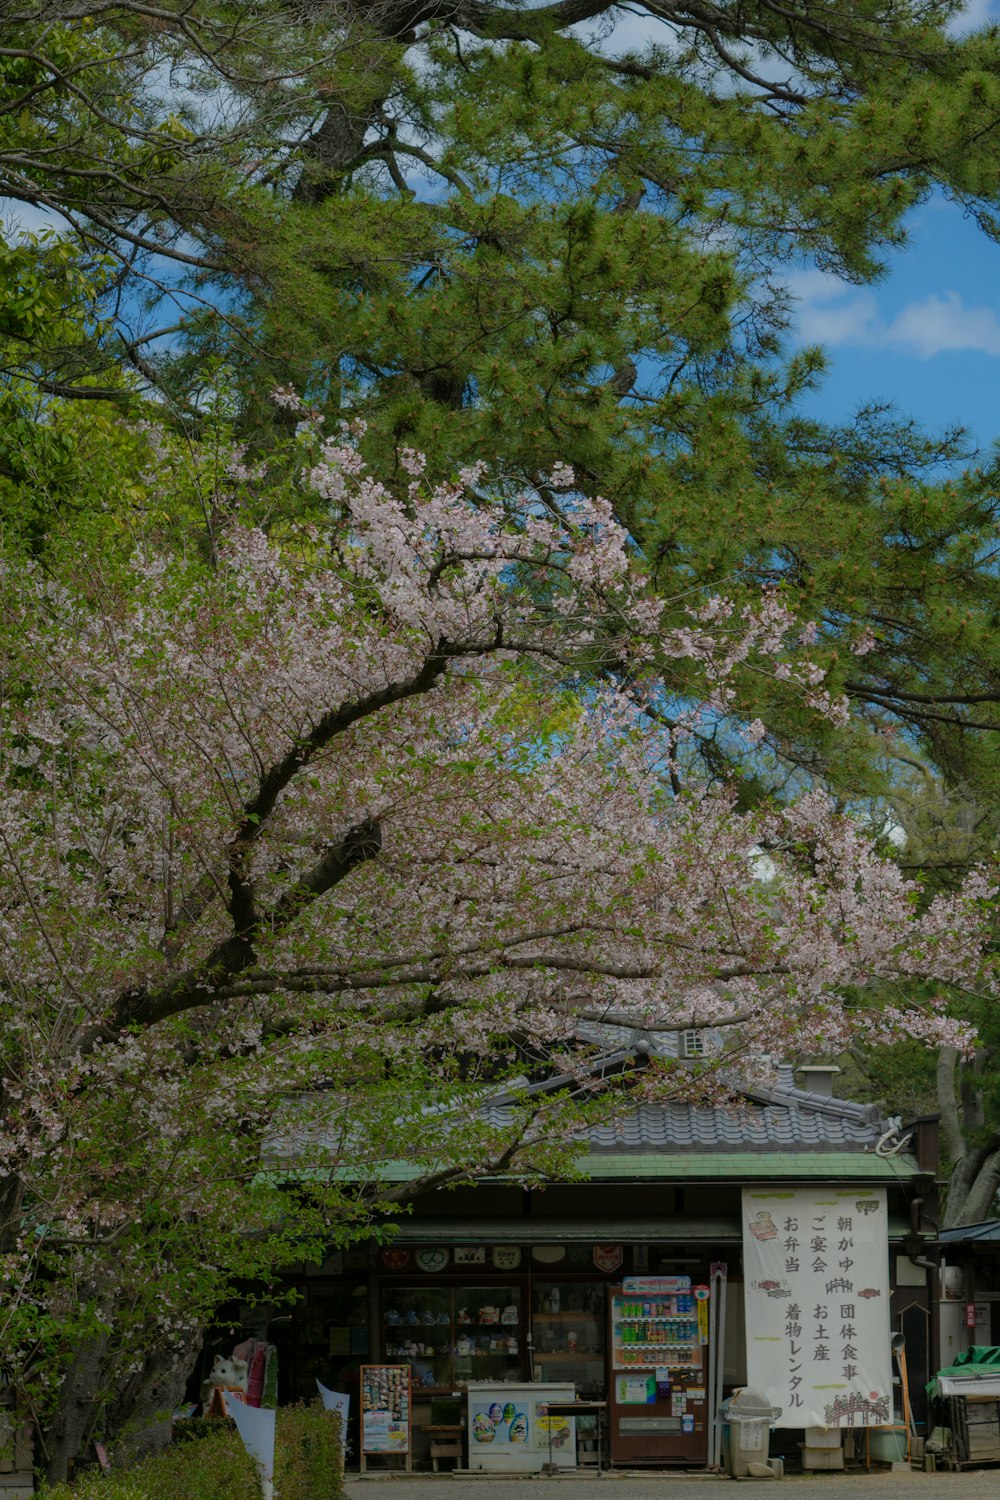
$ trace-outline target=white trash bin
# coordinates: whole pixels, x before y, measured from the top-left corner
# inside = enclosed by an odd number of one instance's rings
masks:
[[[720,1407],[720,1420],[723,1424],[723,1453],[726,1472],[733,1478],[766,1477],[780,1477],[780,1467],[768,1464],[770,1428],[781,1414],[781,1408],[774,1407],[758,1392],[751,1390],[736,1391]]]

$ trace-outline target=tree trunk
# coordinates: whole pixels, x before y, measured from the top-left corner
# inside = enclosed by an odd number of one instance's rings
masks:
[[[46,1430],[40,1434],[39,1453],[46,1477],[52,1484],[69,1478],[69,1463],[83,1454],[91,1439],[101,1406],[101,1379],[108,1348],[108,1337],[104,1335],[86,1341],[80,1345],[62,1383],[56,1408]]]
[[[951,1170],[941,1227],[949,1228],[982,1221],[990,1216],[1000,1182],[1000,1136],[984,1129],[985,1114],[982,1090],[976,1083],[990,1059],[985,1051],[977,1054],[971,1065],[964,1064],[955,1048],[943,1048],[939,1054],[937,1073],[937,1089],[946,1161]]]
[[[384,99],[378,98],[372,102],[370,111],[362,114],[349,110],[339,103],[332,105],[321,125],[304,145],[305,164],[302,175],[294,191],[294,196],[299,202],[320,203],[335,192],[341,177],[357,159],[362,149],[367,131],[376,118]]]
[[[129,1358],[103,1334],[80,1344],[61,1384],[57,1405],[48,1425],[40,1434],[38,1457],[48,1480],[53,1483],[68,1479],[69,1462],[85,1456],[94,1439],[107,1443],[119,1461],[127,1465],[162,1449],[170,1441],[172,1413],[182,1399],[188,1377],[199,1352],[202,1334],[198,1329],[181,1349],[154,1344],[156,1333],[150,1332],[151,1349],[138,1370],[126,1374],[122,1371]],[[103,1307],[102,1316],[109,1327],[115,1322],[115,1309]]]
[[[145,1361],[141,1370],[121,1392],[116,1401],[109,1403],[106,1424],[116,1459],[128,1465],[161,1450],[170,1441],[172,1430],[172,1414],[183,1398],[187,1381],[200,1351],[203,1332],[198,1331],[183,1349],[155,1349]]]

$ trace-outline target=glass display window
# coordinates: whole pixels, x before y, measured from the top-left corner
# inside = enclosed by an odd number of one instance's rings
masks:
[[[458,1388],[469,1381],[518,1382],[524,1379],[524,1337],[520,1288],[513,1286],[437,1286],[429,1287],[388,1287],[385,1292],[383,1330],[385,1361],[409,1364],[414,1388]]]
[[[308,1282],[301,1284],[294,1317],[279,1317],[268,1332],[279,1350],[279,1367],[283,1400],[311,1399],[315,1395],[317,1378],[332,1389],[348,1390],[369,1350],[368,1289],[366,1282],[349,1284],[339,1283]]]
[[[605,1381],[605,1290],[604,1285],[566,1282],[535,1282],[532,1291],[532,1331],[534,1375],[541,1380],[573,1382],[580,1394],[595,1394],[603,1392]]]
[[[499,1383],[519,1382],[524,1379],[523,1360],[523,1337],[520,1288],[515,1286],[491,1286],[487,1287],[459,1287],[455,1289],[456,1315],[455,1368],[456,1383],[460,1385],[472,1380]]]
[[[386,1293],[383,1334],[385,1361],[409,1364],[414,1389],[449,1385],[453,1362],[453,1314],[452,1295],[449,1288],[437,1286],[417,1289],[394,1287]]]

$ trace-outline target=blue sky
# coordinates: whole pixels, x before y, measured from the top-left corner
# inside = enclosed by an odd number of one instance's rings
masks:
[[[908,222],[909,245],[888,257],[885,277],[867,288],[852,287],[816,270],[803,270],[789,279],[796,298],[795,335],[799,342],[823,344],[830,366],[820,391],[807,403],[810,410],[832,421],[840,420],[869,399],[892,400],[903,414],[914,416],[932,429],[960,422],[985,450],[1000,438],[1000,245],[987,237],[959,207],[938,196],[915,211]],[[964,19],[968,27],[1000,20],[1000,0],[971,0]]]
[[[1000,438],[1000,245],[988,238],[960,208],[938,197],[914,212],[909,223],[910,244],[890,257],[883,281],[860,289],[812,268],[794,273],[788,280],[796,300],[794,326],[796,341],[824,345],[830,367],[819,392],[808,403],[809,409],[830,420],[839,420],[868,399],[886,399],[934,429],[957,421],[966,427],[984,449]]]

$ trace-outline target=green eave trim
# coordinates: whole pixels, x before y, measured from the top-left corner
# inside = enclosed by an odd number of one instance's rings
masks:
[[[439,1219],[415,1215],[385,1222],[393,1227],[393,1243],[414,1244],[482,1245],[503,1244],[533,1245],[575,1243],[599,1244],[702,1243],[741,1243],[741,1224],[739,1216],[677,1216],[651,1215],[638,1221],[630,1217],[596,1216],[580,1219],[536,1215],[498,1219],[453,1218]]]
[[[739,1245],[743,1237],[739,1214],[704,1216],[650,1214],[641,1219],[608,1215],[583,1218],[535,1215],[498,1218],[440,1218],[415,1215],[384,1221],[392,1233],[392,1243],[412,1245],[488,1246],[498,1244],[530,1245],[589,1244],[728,1244]],[[889,1215],[889,1240],[901,1240],[910,1233],[908,1219]]]
[[[579,1165],[585,1180],[626,1182],[667,1181],[689,1184],[693,1181],[732,1182],[736,1183],[771,1181],[881,1183],[911,1179],[923,1175],[915,1159],[909,1156],[880,1157],[872,1153],[802,1152],[784,1153],[729,1152],[671,1154],[646,1152],[600,1153],[583,1158]],[[428,1172],[428,1165],[397,1161],[389,1162],[374,1176],[391,1183],[414,1181]],[[334,1174],[336,1180],[353,1180],[357,1173],[345,1167]],[[290,1166],[287,1179],[321,1175],[317,1172],[297,1172]],[[505,1180],[485,1177],[480,1182],[495,1182]]]
[[[801,1152],[781,1153],[756,1153],[733,1151],[689,1154],[627,1153],[602,1153],[589,1156],[583,1165],[590,1180],[640,1180],[670,1178],[684,1182],[693,1179],[727,1180],[736,1182],[776,1180],[839,1180],[853,1182],[883,1182],[921,1175],[916,1160],[911,1157],[882,1158],[872,1153]]]

